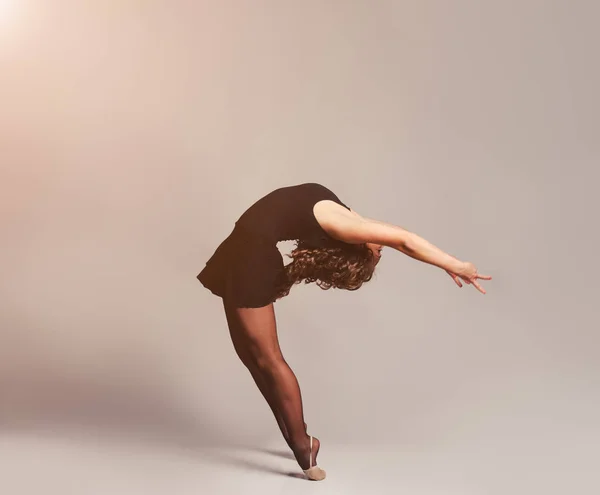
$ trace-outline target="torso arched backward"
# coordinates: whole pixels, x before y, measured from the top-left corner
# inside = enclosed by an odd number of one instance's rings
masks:
[[[230,300],[238,307],[261,307],[274,301],[277,282],[283,271],[284,263],[276,244],[285,240],[302,240],[316,246],[338,242],[325,232],[314,216],[313,208],[316,203],[322,200],[331,200],[350,210],[329,188],[317,183],[306,183],[276,189],[258,200],[245,211],[235,223],[233,231],[218,247],[197,277],[204,286],[217,296]]]

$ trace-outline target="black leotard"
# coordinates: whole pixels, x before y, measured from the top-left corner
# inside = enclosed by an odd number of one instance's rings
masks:
[[[218,247],[197,277],[204,286],[214,294],[230,301],[237,307],[261,307],[275,301],[275,287],[284,269],[283,258],[276,245],[279,241],[290,240],[301,240],[312,246],[334,245],[341,242],[328,235],[317,222],[313,212],[313,207],[319,200],[330,199],[350,210],[331,190],[318,183],[307,183],[276,189],[260,199],[244,212],[237,221],[232,232]]]

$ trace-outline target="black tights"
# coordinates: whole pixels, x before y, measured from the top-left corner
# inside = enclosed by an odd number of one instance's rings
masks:
[[[237,354],[251,374],[256,384],[269,405],[273,413],[286,442],[293,452],[302,469],[309,468],[310,444],[304,421],[302,399],[299,385],[295,375],[283,357],[278,342],[274,309],[272,304],[261,308],[237,308],[224,302],[224,307],[233,344]],[[318,439],[313,446],[313,466],[319,446]]]

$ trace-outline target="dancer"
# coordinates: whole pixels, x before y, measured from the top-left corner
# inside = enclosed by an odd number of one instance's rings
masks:
[[[363,217],[343,203],[331,190],[318,183],[306,183],[276,189],[257,201],[241,215],[230,234],[218,247],[197,277],[204,286],[222,299],[230,334],[236,353],[247,368],[272,411],[283,436],[308,480],[323,480],[326,472],[317,466],[317,457],[320,447],[320,440],[307,434],[300,389],[296,377],[284,359],[279,344],[273,303],[287,295],[294,284],[315,282],[323,290],[332,288],[356,290],[371,279],[384,247],[390,247],[411,257],[444,269],[460,288],[465,283],[486,294],[478,279],[491,280],[491,276],[479,275],[474,264],[456,259],[415,234],[395,225]],[[276,244],[285,240],[294,240],[297,244],[289,256],[293,261],[285,266]]]

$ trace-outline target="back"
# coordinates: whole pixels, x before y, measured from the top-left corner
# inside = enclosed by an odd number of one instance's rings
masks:
[[[314,216],[313,207],[317,202],[325,199],[332,200],[350,210],[331,190],[318,183],[306,183],[298,185],[283,187],[275,190],[260,199],[244,212],[236,223],[236,227],[260,236],[275,243],[286,240],[302,240],[318,246],[326,242],[339,242],[328,235],[321,227]]]

